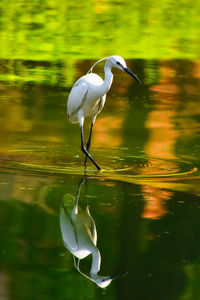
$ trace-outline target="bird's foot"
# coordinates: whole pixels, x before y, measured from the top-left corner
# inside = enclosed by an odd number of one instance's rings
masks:
[[[100,172],[101,168],[92,157],[87,150],[84,145],[83,143],[81,146],[81,149],[86,156],[86,159],[88,157],[93,163]],[[85,163],[87,163],[87,159],[86,161],[84,164],[85,166]]]

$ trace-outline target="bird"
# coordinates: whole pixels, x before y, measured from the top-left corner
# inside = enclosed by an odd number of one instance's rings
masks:
[[[78,204],[80,196],[81,188],[86,183],[85,177],[79,184],[78,191],[76,197],[75,202],[72,209],[66,207],[65,203],[67,199],[65,195],[60,209],[60,225],[62,236],[63,241],[66,248],[72,253],[74,260],[74,264],[77,270],[84,276],[98,285],[99,287],[104,288],[108,286],[114,279],[120,278],[126,275],[126,273],[124,274],[112,276],[107,276],[99,275],[98,272],[100,271],[101,261],[101,255],[99,250],[97,246],[97,232],[95,222],[93,218],[90,213],[88,204],[84,210]],[[92,261],[90,271],[90,275],[86,274],[80,270],[80,260],[84,258],[91,254],[92,256]]]
[[[117,55],[106,57],[99,60],[90,68],[87,74],[78,79],[73,85],[68,97],[67,106],[67,114],[68,120],[72,123],[79,123],[81,134],[81,150],[85,155],[85,159],[84,164],[86,169],[87,163],[87,159],[88,157],[99,171],[102,169],[99,165],[90,154],[89,152],[91,141],[93,127],[97,116],[102,110],[105,104],[106,99],[106,95],[110,88],[112,84],[113,80],[112,68],[116,68],[121,70],[127,73],[131,76],[140,84],[142,84],[140,80],[127,66],[125,61],[122,57]],[[85,146],[84,142],[84,136],[83,127],[85,118],[91,118],[91,123],[88,142]],[[99,63],[105,60],[104,71],[104,80],[97,74],[92,72],[94,67]]]

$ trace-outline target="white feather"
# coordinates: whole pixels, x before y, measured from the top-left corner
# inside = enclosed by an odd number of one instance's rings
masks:
[[[68,119],[71,121],[69,122],[75,123],[78,121],[77,118],[76,114],[81,107],[88,90],[88,86],[86,83],[82,82],[80,84],[73,87],[69,95],[68,100],[67,107],[67,111]]]

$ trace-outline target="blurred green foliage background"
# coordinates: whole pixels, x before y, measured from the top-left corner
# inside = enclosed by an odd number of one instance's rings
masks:
[[[127,0],[123,1],[103,0],[99,1],[89,0],[82,3],[78,1],[41,0],[35,0],[29,1],[25,0],[13,1],[2,0],[0,3],[1,19],[0,40],[1,45],[0,50],[0,59],[17,59],[56,62],[54,61],[65,60],[69,63],[78,59],[94,59],[103,57],[117,52],[127,58],[198,58],[200,50],[200,1],[181,0],[179,1],[165,0],[161,1],[155,0],[137,1]]]
[[[76,72],[76,64],[78,60],[87,59],[99,59],[103,57],[118,54],[125,58],[156,59],[198,59],[200,51],[200,2],[187,0],[174,1],[170,0],[135,1],[129,0],[122,1],[104,0],[99,1],[89,0],[83,3],[72,1],[46,0],[42,1],[36,0],[29,1],[25,0],[14,1],[1,0],[0,5],[0,80],[17,83],[30,82],[45,83],[47,79],[49,85],[57,85],[61,77],[64,87],[72,85]],[[32,65],[32,61],[41,63]]]

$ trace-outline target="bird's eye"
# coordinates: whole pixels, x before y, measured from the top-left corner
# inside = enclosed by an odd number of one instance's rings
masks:
[[[120,65],[120,62],[117,61],[116,64]]]

